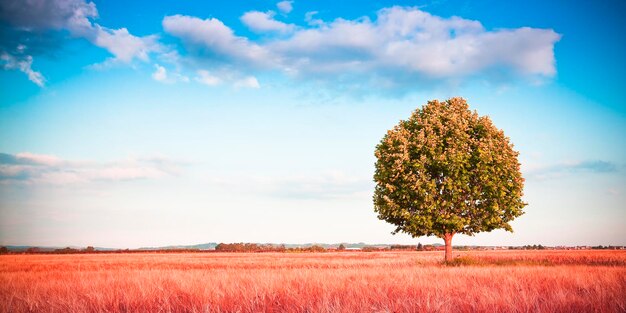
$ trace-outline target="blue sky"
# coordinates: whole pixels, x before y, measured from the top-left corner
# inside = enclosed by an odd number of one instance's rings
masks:
[[[429,100],[461,96],[482,115],[489,115],[519,149],[525,184],[526,214],[513,222],[514,234],[501,231],[454,238],[454,244],[483,245],[626,245],[626,101],[623,97],[626,44],[622,37],[624,1],[587,2],[415,1],[349,1],[339,4],[327,1],[230,1],[226,4],[208,1],[140,1],[129,4],[120,1],[42,0],[27,2],[8,0],[0,3],[0,245],[33,245],[133,247],[210,242],[313,242],[434,243],[442,240],[390,234],[394,227],[377,219],[372,207],[374,148],[388,129]]]

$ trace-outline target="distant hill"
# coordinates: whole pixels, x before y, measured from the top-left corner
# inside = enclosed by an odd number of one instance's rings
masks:
[[[343,242],[341,243],[306,243],[300,244],[278,243],[255,243],[261,245],[284,246],[289,249],[298,248],[308,248],[314,246],[320,246],[326,249],[331,248],[336,248],[342,243],[346,248],[359,249],[370,247],[389,247],[395,244],[368,244],[363,242],[355,243],[349,243]],[[134,250],[156,251],[157,250],[214,250],[218,243],[214,242],[205,243],[192,245],[177,245],[154,247],[142,247]],[[51,252],[58,249],[63,249],[67,247],[25,246],[5,246],[9,251],[16,252],[23,252],[29,249],[36,249],[41,252]],[[93,247],[97,251],[109,251],[122,250],[124,249],[100,247]],[[69,248],[80,250],[84,250],[86,247],[69,246]],[[425,245],[442,246],[440,243],[430,244],[426,243]]]
[[[142,247],[137,250],[185,250],[189,249],[206,250],[214,250],[218,243],[212,242],[208,243],[199,244],[191,245],[175,245],[171,246],[155,247]]]
[[[73,249],[82,250],[86,248],[87,247],[67,246],[63,247],[29,246],[13,246],[9,245],[11,246],[2,246],[5,247],[10,251],[15,252],[24,252],[29,249],[35,249],[40,252],[51,252],[60,249],[69,248]],[[97,251],[110,251],[119,250],[114,248],[113,248],[95,247],[93,248]]]
[[[5,246],[9,251],[20,252],[26,251],[27,250],[31,248],[36,248],[40,250],[41,251],[52,251],[56,249],[58,249],[58,247],[43,247],[25,246]]]

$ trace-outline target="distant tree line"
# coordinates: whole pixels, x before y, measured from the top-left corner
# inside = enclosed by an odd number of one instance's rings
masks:
[[[24,249],[10,249],[5,246],[0,246],[0,254],[74,254],[97,253],[101,254],[110,253],[177,253],[220,252],[289,252],[296,253],[300,252],[355,251],[355,248],[348,248],[343,244],[336,246],[329,246],[325,247],[321,245],[287,247],[283,244],[279,245],[273,244],[239,243],[219,243],[214,250],[205,250],[194,248],[168,249],[136,249],[98,250],[92,246],[87,247],[82,249],[69,247],[56,249],[46,248],[31,247]],[[368,252],[381,251],[435,251],[442,250],[442,246],[418,243],[417,245],[364,246],[356,249],[356,251]],[[533,245],[501,247],[510,250],[537,250],[552,249],[554,248],[536,244]],[[626,249],[626,246],[599,245],[582,247],[586,249],[605,250]],[[490,247],[470,246],[455,246],[455,249],[465,251],[490,249]],[[576,248],[574,247],[556,247],[563,249]]]
[[[518,246],[519,247],[512,246],[508,247],[508,249],[513,250],[543,250],[547,248],[543,246],[540,244],[538,245],[534,244],[536,245],[532,245]]]
[[[415,250],[420,251],[435,251],[437,250],[437,246],[428,244],[424,245],[423,245],[420,243],[418,243],[418,244],[415,249]]]
[[[605,246],[600,245],[596,246],[592,246],[591,249],[601,250],[608,249],[610,250],[623,248],[624,247],[616,246]]]
[[[324,252],[328,250],[322,246],[318,245],[314,245],[307,247],[294,247],[286,248],[285,245],[260,244],[252,243],[220,243],[215,247],[215,251],[220,252]],[[341,246],[337,249],[341,250]]]
[[[192,249],[174,249],[154,250],[132,249],[97,250],[93,247],[90,246],[86,248],[82,249],[68,247],[64,248],[55,249],[34,247],[30,247],[26,249],[14,250],[9,249],[3,246],[0,249],[0,254],[80,254],[95,253],[99,254],[122,253],[175,253],[198,252],[206,252],[206,250]]]
[[[287,252],[325,252],[328,250],[322,246],[318,245],[311,245],[313,246],[305,247],[299,247],[291,248],[287,249]]]
[[[392,245],[388,248],[391,250],[419,250],[417,249],[419,248],[414,245]],[[421,243],[420,244],[421,246]]]
[[[216,251],[223,252],[282,252],[286,251],[285,245],[273,245],[267,244],[267,245],[252,243],[219,243],[215,248]]]

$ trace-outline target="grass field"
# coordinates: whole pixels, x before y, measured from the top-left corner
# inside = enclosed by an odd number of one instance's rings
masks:
[[[282,253],[92,254],[68,255],[0,255],[0,311],[5,312],[478,312],[626,312],[626,251],[486,251],[482,252],[454,252],[459,257],[453,266],[441,265],[442,252],[404,252]]]

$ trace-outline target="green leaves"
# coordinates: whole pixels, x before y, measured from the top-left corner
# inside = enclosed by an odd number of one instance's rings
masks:
[[[502,131],[496,128],[488,117],[479,117],[476,111],[472,112],[463,98],[453,98],[443,102],[430,101],[420,109],[415,110],[408,120],[403,120],[386,134],[376,148],[375,155],[377,159],[374,179],[377,184],[374,194],[374,206],[379,218],[397,226],[396,232],[405,232],[415,237],[427,235],[443,236],[447,233],[462,233],[470,235],[479,232],[501,228],[512,231],[508,222],[523,214],[522,208],[526,205],[522,200],[523,183],[516,151]]]

